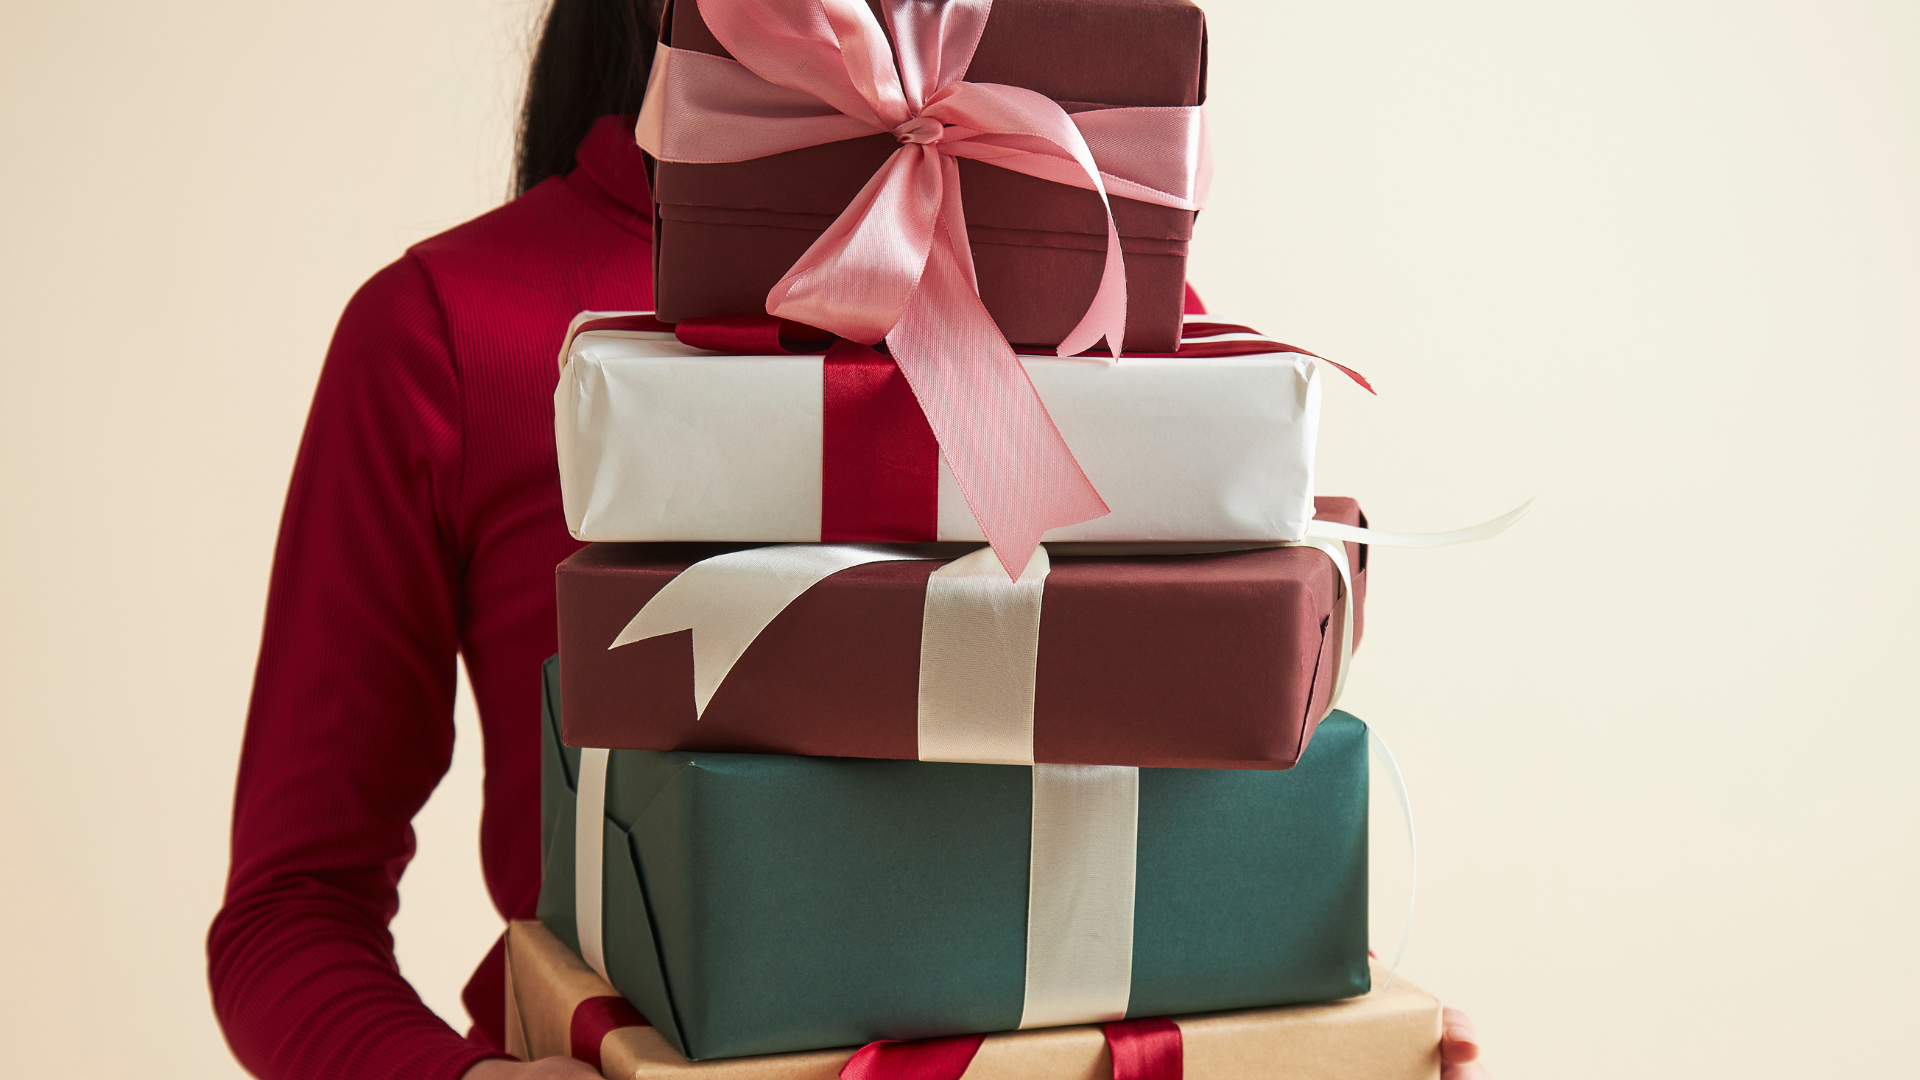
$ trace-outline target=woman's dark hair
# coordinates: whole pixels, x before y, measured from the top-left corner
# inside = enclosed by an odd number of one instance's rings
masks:
[[[575,166],[575,149],[600,115],[637,113],[649,77],[662,0],[552,0],[541,30],[530,67],[517,137],[514,195],[521,194],[549,177],[563,175]]]

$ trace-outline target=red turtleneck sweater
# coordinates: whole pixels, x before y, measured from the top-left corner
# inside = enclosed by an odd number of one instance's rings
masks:
[[[347,305],[326,358],[292,476],[271,576],[264,633],[238,775],[227,896],[208,937],[213,1005],[236,1056],[260,1077],[451,1080],[502,1045],[504,994],[501,946],[488,953],[463,995],[476,1027],[464,1039],[425,1007],[398,970],[387,925],[397,909],[397,883],[415,848],[410,822],[451,763],[456,654],[465,658],[482,724],[485,766],[481,861],[492,902],[504,918],[532,918],[539,887],[539,663],[557,649],[553,567],[578,548],[563,521],[551,423],[557,350],[572,315],[582,310],[645,310],[652,306],[650,196],[629,119],[603,117],[577,150],[578,168],[475,220],[421,243],[372,278]]]
[[[263,1078],[453,1079],[500,1044],[504,996],[500,947],[488,954],[464,995],[476,1031],[462,1039],[425,1006],[397,969],[387,924],[397,909],[397,883],[415,848],[410,823],[450,764],[457,653],[466,659],[484,735],[485,775],[480,841],[484,879],[502,917],[532,917],[540,879],[538,840],[539,663],[556,649],[553,567],[577,549],[562,519],[552,425],[555,356],[570,318],[581,309],[647,310],[652,305],[650,196],[629,123],[604,117],[579,147],[578,168],[475,220],[423,242],[373,277],[347,305],[324,363],[290,485],[270,582],[264,633],[238,773],[228,891],[208,939],[213,1004],[236,1056]]]

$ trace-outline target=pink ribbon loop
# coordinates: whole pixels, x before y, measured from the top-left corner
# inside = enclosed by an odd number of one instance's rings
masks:
[[[1058,350],[1060,356],[1085,352],[1101,342],[1117,357],[1124,341],[1127,302],[1124,264],[1108,193],[1161,205],[1198,209],[1207,180],[1204,124],[1198,107],[1096,110],[1071,116],[1056,102],[1030,89],[963,81],[990,12],[991,0],[883,0],[898,55],[864,0],[700,0],[701,15],[734,60],[660,47],[636,132],[640,145],[663,162],[735,162],[876,133],[892,134],[901,146],[768,294],[767,313],[870,345],[885,340],[925,414],[962,493],[1010,578],[1018,578],[1046,530],[1103,516],[1109,510],[1081,469],[978,295],[955,161],[959,156],[1096,192],[1106,210],[1106,258],[1094,300]]]

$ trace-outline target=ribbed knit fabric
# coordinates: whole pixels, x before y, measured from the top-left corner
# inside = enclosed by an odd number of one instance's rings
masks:
[[[291,482],[272,572],[263,639],[239,769],[227,895],[207,942],[214,1007],[237,1058],[262,1078],[453,1079],[501,1044],[503,989],[499,950],[488,956],[465,995],[477,1028],[470,1042],[428,1010],[398,971],[387,925],[397,909],[396,885],[415,848],[410,822],[451,762],[456,653],[465,655],[484,732],[485,780],[480,842],[486,885],[502,917],[531,917],[538,890],[539,663],[556,649],[553,567],[577,548],[562,519],[551,417],[557,351],[570,318],[581,309],[649,309],[652,303],[650,199],[629,119],[605,117],[582,144],[575,172],[420,245],[370,280],[347,305],[324,364]]]
[[[482,217],[422,243],[371,279],[348,304],[328,352],[296,462],[272,570],[264,633],[239,769],[226,900],[209,933],[208,950],[214,1007],[235,1055],[258,1077],[451,1080],[484,1058],[501,1056],[504,992],[501,948],[496,942],[463,994],[475,1029],[464,1039],[425,1007],[398,971],[388,924],[397,909],[397,883],[415,848],[410,822],[451,763],[456,654],[465,656],[483,728],[485,775],[480,841],[483,872],[494,905],[504,918],[532,918],[539,888],[539,663],[556,650],[554,566],[581,546],[565,532],[551,424],[557,350],[571,316],[582,310],[644,310],[652,307],[650,198],[629,118],[604,117],[578,149],[579,168]]]

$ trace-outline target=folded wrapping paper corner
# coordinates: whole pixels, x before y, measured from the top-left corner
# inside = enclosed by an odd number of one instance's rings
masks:
[[[555,393],[555,427],[565,515],[572,535],[586,541],[914,542],[986,540],[898,367],[873,352],[820,355],[717,355],[679,340],[648,314],[592,312],[581,314],[567,340]],[[1089,358],[1021,357],[1026,377],[1114,512],[1097,519],[1048,531],[1046,542],[1300,541],[1313,514],[1314,451],[1322,389],[1319,359],[1233,324],[1198,316],[1179,351],[1104,362]]]
[[[1183,1017],[1168,1022],[1180,1036],[1182,1080],[1437,1080],[1441,1005],[1406,980],[1375,978],[1376,989],[1361,997],[1335,1003]],[[654,1028],[583,1015],[601,1012],[588,1004],[617,993],[539,921],[511,922],[507,935],[509,1052],[526,1060],[571,1054],[597,1032],[598,1068],[607,1080],[662,1080],[673,1077],[713,1080],[841,1080],[857,1050],[846,1048],[703,1062],[686,1061]],[[969,1059],[962,1080],[1148,1080],[1148,1073],[1116,1074],[1109,1047],[1115,1040],[1093,1027],[1065,1027],[986,1036]]]

